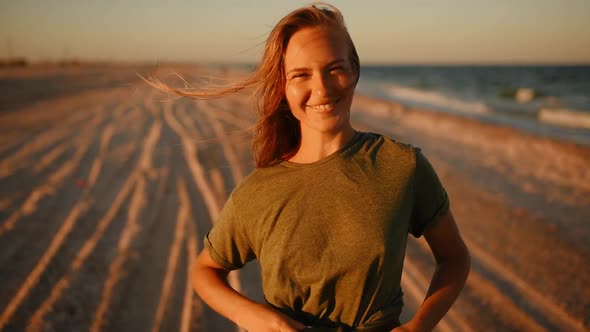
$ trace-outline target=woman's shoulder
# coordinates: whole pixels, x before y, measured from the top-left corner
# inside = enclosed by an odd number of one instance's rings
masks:
[[[411,169],[419,172],[424,169],[428,170],[432,168],[430,162],[423,152],[421,148],[412,144],[399,141],[381,134],[369,133],[368,134],[372,135],[370,142],[372,140],[371,146],[375,146],[380,145],[380,151],[379,155],[380,159],[385,160],[390,163],[397,164],[404,164]]]
[[[379,133],[369,132],[363,133],[362,147],[361,149],[370,153],[371,154],[375,153],[382,157],[389,157],[396,158],[405,157],[413,159],[416,154],[420,152],[420,148],[413,145],[384,135]]]

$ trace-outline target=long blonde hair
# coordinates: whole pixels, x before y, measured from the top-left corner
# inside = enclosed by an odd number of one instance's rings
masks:
[[[355,47],[345,25],[341,12],[334,6],[323,3],[316,3],[293,11],[279,21],[267,38],[261,63],[250,76],[243,80],[215,90],[199,91],[193,91],[174,88],[156,79],[151,78],[147,80],[149,84],[161,90],[182,96],[197,99],[208,99],[222,97],[249,88],[254,88],[257,101],[258,120],[256,127],[252,149],[255,162],[257,167],[267,167],[277,164],[293,155],[299,146],[301,133],[298,120],[293,116],[286,101],[284,89],[285,85],[284,60],[284,55],[290,39],[295,33],[303,28],[322,26],[338,29],[344,33],[350,48],[349,61],[358,81],[360,70],[359,58]]]

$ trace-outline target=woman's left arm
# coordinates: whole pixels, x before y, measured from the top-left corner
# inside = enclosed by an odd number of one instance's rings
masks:
[[[465,284],[470,268],[470,256],[467,248],[462,239],[450,208],[433,226],[424,233],[425,238],[431,250],[436,261],[436,269],[433,275],[426,297],[413,318],[405,324],[392,331],[431,331],[447,312],[455,301]]]

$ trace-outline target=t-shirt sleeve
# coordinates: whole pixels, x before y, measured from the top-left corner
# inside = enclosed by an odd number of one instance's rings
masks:
[[[208,250],[212,259],[226,270],[233,270],[241,268],[248,262],[254,259],[255,257],[251,244],[240,222],[232,196],[230,196],[222,210],[220,216],[204,239],[204,243]]]
[[[418,238],[431,227],[435,224],[439,216],[445,213],[449,210],[449,200],[446,192],[431,164],[421,152],[420,148],[415,148],[416,161],[414,179],[414,202],[409,230],[409,233]]]

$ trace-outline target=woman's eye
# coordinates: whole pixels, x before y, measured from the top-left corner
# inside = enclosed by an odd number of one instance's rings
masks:
[[[304,78],[308,76],[308,74],[306,73],[299,73],[294,75],[293,74],[292,79],[300,78]]]
[[[334,67],[329,70],[332,72],[341,72],[343,71],[343,67],[337,66],[339,67]]]

